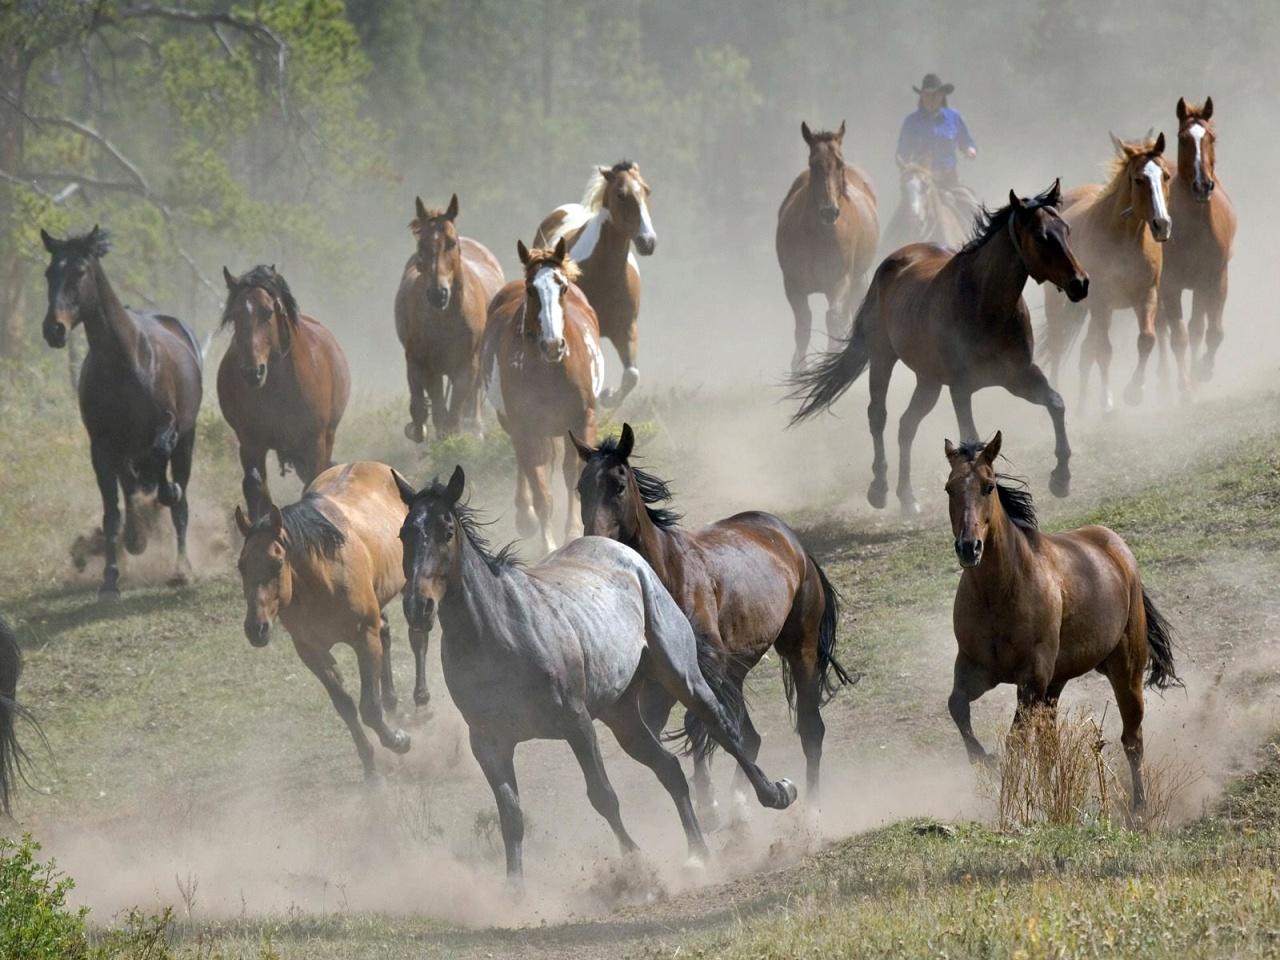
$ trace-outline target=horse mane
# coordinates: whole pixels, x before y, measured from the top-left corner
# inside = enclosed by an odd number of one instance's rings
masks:
[[[526,278],[532,278],[543,266],[550,266],[560,269],[570,283],[577,283],[581,276],[581,270],[577,263],[566,255],[563,260],[559,259],[553,249],[544,247],[536,247],[529,251],[528,262],[525,268]]]
[[[1013,214],[1013,208],[1011,204],[992,210],[983,204],[976,215],[970,238],[961,248],[959,252],[964,253],[976,250],[1007,227],[1009,221]],[[1052,195],[1052,186],[1025,202],[1026,206],[1033,209],[1046,206],[1052,206],[1049,202]]]
[[[839,136],[838,131],[823,130],[815,131],[810,130],[810,142],[833,142],[837,140]]]
[[[591,211],[597,211],[602,208],[605,189],[607,181],[601,167],[595,166],[584,190],[581,205]],[[636,170],[637,166],[635,162],[628,159],[621,159],[610,168],[609,172],[614,174]]]
[[[69,256],[74,258],[105,257],[110,250],[112,241],[110,231],[99,228],[77,236],[70,236],[61,242],[61,249]]]
[[[682,518],[681,514],[668,507],[658,505],[671,501],[673,495],[667,482],[648,472],[635,466],[628,458],[627,464],[635,480],[649,519],[659,528],[669,528],[677,526]],[[617,454],[619,437],[609,437],[598,445],[597,454]]]
[[[339,550],[346,542],[346,536],[329,517],[318,508],[319,495],[305,494],[302,499],[281,509],[284,530],[287,536],[286,547],[290,553],[316,552],[326,559],[333,559]],[[250,532],[271,531],[270,517],[264,515],[256,519]]]
[[[1025,532],[1039,531],[1037,514],[1032,495],[1024,479],[996,473],[996,488],[1002,508],[1014,525]],[[981,441],[962,443],[957,454],[971,461],[975,460],[982,452],[987,444]]]
[[[419,237],[422,231],[430,221],[444,217],[448,211],[444,208],[428,208],[426,211],[426,218],[415,217],[409,224],[411,231],[415,237]]]
[[[505,569],[510,569],[521,565],[515,553],[515,542],[508,543],[495,551],[489,539],[482,530],[493,521],[483,521],[479,519],[476,509],[465,503],[459,502],[453,506],[453,515],[472,546],[493,573],[497,574]]]
[[[1122,189],[1129,188],[1130,184],[1127,172],[1129,160],[1135,156],[1150,154],[1154,151],[1156,140],[1149,137],[1139,141],[1122,141],[1123,153],[1110,158],[1107,167],[1108,181],[1092,205],[1096,207],[1107,199],[1114,198]],[[1161,163],[1163,158],[1152,157]]]
[[[259,287],[283,303],[290,324],[296,326],[299,321],[299,310],[295,299],[284,277],[272,266],[259,264],[236,279],[234,288],[229,291],[219,328],[233,325],[232,309],[238,297],[248,290]]]

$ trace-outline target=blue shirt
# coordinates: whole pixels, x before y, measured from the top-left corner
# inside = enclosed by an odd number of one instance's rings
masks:
[[[931,114],[921,108],[907,116],[902,124],[896,155],[907,161],[919,163],[937,171],[953,170],[957,165],[957,147],[967,150],[976,146],[960,114],[952,108],[942,106],[936,114]]]

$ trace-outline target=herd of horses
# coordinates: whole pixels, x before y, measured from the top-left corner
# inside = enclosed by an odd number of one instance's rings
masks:
[[[589,798],[626,851],[635,849],[601,759],[594,720],[605,723],[628,755],[650,768],[674,801],[693,859],[707,855],[702,829],[719,819],[708,766],[717,745],[736,761],[735,792],[781,810],[798,797],[790,781],[769,779],[756,762],[761,743],[742,694],[746,675],[774,648],[807,766],[808,797],[817,798],[824,734],[821,707],[854,677],[836,659],[841,597],[794,530],[772,513],[743,512],[693,532],[682,527],[665,481],[635,465],[636,434],[597,437],[597,409],[618,404],[636,387],[640,282],[636,258],[657,248],[647,185],[633,161],[595,169],[581,203],[557,207],[517,249],[523,275],[510,282],[485,246],[457,232],[458,196],[436,211],[416,200],[411,254],[394,301],[409,386],[408,440],[480,428],[485,398],[516,449],[516,525],[546,556],[529,567],[488,544],[461,469],[420,489],[386,463],[333,464],[334,441],[350,394],[350,372],[336,337],[299,307],[283,276],[267,264],[224,277],[228,292],[221,324],[233,332],[216,380],[220,406],[239,443],[244,506],[236,505],[247,640],[263,647],[278,620],[348,726],[367,779],[380,776],[368,729],[393,754],[410,750],[410,737],[399,727],[386,608],[400,597],[415,661],[414,704],[427,705],[426,641],[438,620],[443,676],[497,804],[511,882],[521,881],[523,825],[513,752],[526,739],[565,739],[582,769]],[[1048,409],[1057,439],[1050,491],[1068,495],[1070,452],[1061,397],[1037,364],[1025,282],[1048,283],[1044,346],[1055,372],[1089,318],[1080,361],[1083,380],[1097,363],[1109,406],[1110,313],[1129,306],[1139,315],[1139,363],[1124,396],[1139,403],[1149,354],[1167,330],[1183,391],[1210,374],[1220,341],[1234,214],[1215,174],[1213,105],[1179,102],[1177,171],[1164,159],[1165,137],[1119,142],[1111,182],[1062,192],[1060,185],[982,213],[966,236],[924,169],[901,165],[902,203],[889,232],[907,240],[874,265],[880,241],[875,195],[866,176],[842,158],[844,132],[802,131],[810,159],[778,212],[777,253],[796,328],[792,373],[799,421],[829,407],[867,370],[874,457],[869,502],[882,509],[888,490],[884,435],[888,381],[899,360],[916,373],[917,385],[899,425],[898,501],[906,514],[919,511],[910,479],[915,429],[948,387],[959,424],[960,444],[947,443],[947,495],[961,576],[955,600],[956,665],[949,709],[973,761],[989,759],[970,728],[969,703],[999,683],[1017,686],[1017,725],[1034,706],[1055,704],[1066,682],[1095,669],[1110,679],[1122,717],[1136,812],[1141,812],[1143,687],[1178,684],[1167,624],[1143,587],[1132,552],[1114,532],[1097,526],[1054,535],[1039,531],[1030,494],[996,472],[1002,436],[980,441],[970,404],[974,391],[994,385]],[[61,241],[41,231],[50,258],[44,339],[56,348],[82,323],[90,344],[78,390],[103,506],[103,601],[119,600],[118,538],[132,554],[144,549],[147,526],[139,518],[147,495],[170,510],[178,541],[177,581],[186,580],[187,495],[202,388],[200,345],[178,319],[124,308],[101,267],[109,236],[99,228]],[[0,804],[24,756],[14,734],[19,648],[0,621]],[[265,479],[269,450],[306,485],[300,501],[277,507]],[[833,351],[811,361],[809,296],[825,295]],[[568,503],[563,546],[556,550],[549,473],[560,455]],[[668,717],[677,703],[684,708],[683,741],[694,759],[694,791],[668,743]],[[340,643],[354,648],[361,682],[358,702],[347,692],[331,650]],[[606,390],[602,338],[613,342],[624,367],[620,387]],[[1190,336],[1178,301],[1192,290]]]

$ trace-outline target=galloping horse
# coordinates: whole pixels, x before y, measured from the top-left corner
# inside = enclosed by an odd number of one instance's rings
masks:
[[[157,502],[169,508],[177,539],[177,564],[171,584],[186,584],[191,572],[186,553],[188,492],[195,438],[195,424],[202,397],[201,351],[193,334],[180,320],[167,316],[130,310],[120,303],[99,262],[109,249],[109,235],[96,226],[86,235],[58,240],[41,230],[42,241],[52,260],[47,270],[48,308],[42,329],[46,343],[55,348],[65,347],[69,332],[83,321],[90,347],[77,385],[81,415],[91,442],[91,460],[103,503],[104,577],[98,594],[100,602],[119,600],[117,543],[121,530],[119,488],[125,493],[124,545],[131,554],[140,554],[146,547],[146,525],[139,516],[135,495],[156,490]]]
[[[808,796],[816,802],[825,727],[819,709],[849,677],[835,658],[840,597],[789,526],[771,513],[743,512],[691,533],[678,527],[679,516],[663,505],[671,496],[667,483],[631,464],[635,433],[624,423],[619,440],[610,439],[594,448],[572,439],[585,464],[579,484],[585,534],[615,539],[634,549],[649,564],[687,616],[697,637],[725,655],[728,678],[740,692],[746,677],[772,645],[781,657],[785,692],[796,721],[807,766]],[[706,751],[697,748],[707,742],[692,714],[686,720],[695,749],[695,788],[701,817],[706,824],[713,811]],[[657,687],[642,706],[651,730],[662,731],[675,700]],[[757,757],[762,740],[745,709],[742,715],[743,746],[750,760]]]
[[[777,257],[783,276],[785,294],[794,314],[795,338],[792,372],[803,369],[811,336],[812,320],[808,300],[811,294],[823,294],[827,299],[826,327],[832,340],[845,336],[854,298],[860,293],[865,275],[874,262],[879,228],[875,196],[863,171],[845,162],[841,151],[846,127],[843,120],[839,130],[812,132],[805,121],[801,126],[802,137],[809,148],[808,168],[794,180],[779,210],[775,241]]]
[[[396,701],[390,655],[390,629],[381,611],[404,587],[399,529],[406,515],[397,487],[398,475],[386,465],[369,461],[332,466],[310,483],[301,500],[282,509],[270,504],[265,514],[251,522],[237,505],[236,520],[244,539],[238,565],[246,600],[245,636],[255,648],[269,643],[271,626],[278,617],[289,633],[298,656],[325,687],[337,712],[349,728],[367,779],[377,779],[373,749],[359,721],[374,730],[383,746],[400,755],[410,750],[410,736],[387,725],[382,711],[395,711]],[[358,660],[361,690],[359,708],[346,691],[330,649],[341,642],[352,646]],[[415,702],[424,706],[429,699],[425,681],[426,631],[409,631],[416,662]]]
[[[556,548],[551,531],[552,499],[548,480],[559,445],[570,430],[594,444],[596,428],[596,398],[603,386],[604,368],[596,316],[578,283],[578,269],[566,253],[566,241],[562,236],[553,250],[537,249],[530,251],[518,240],[517,251],[526,274],[523,280],[508,282],[490,303],[482,360],[487,395],[515,449],[518,473],[515,499],[517,528],[526,538],[540,531],[545,552]],[[575,500],[578,465],[575,450],[565,442],[562,460],[567,495],[566,540],[574,535],[577,512]]]
[[[43,742],[44,735],[32,716],[17,700],[16,692],[23,668],[22,652],[15,637],[2,615],[0,615],[0,811],[11,816],[11,796],[17,780],[23,776],[28,757],[17,737],[17,722],[24,719]]]
[[[466,422],[479,429],[481,384],[480,357],[488,304],[505,280],[500,264],[488,249],[473,239],[459,236],[455,226],[459,201],[454,193],[446,210],[426,210],[420,198],[415,198],[416,218],[410,223],[418,248],[407,262],[395,300],[396,332],[404,349],[410,398],[410,420],[403,429],[410,440],[423,442],[428,408],[438,436],[456,434]],[[449,381],[450,395],[446,406],[445,379]]]
[[[926,242],[953,249],[960,247],[967,240],[968,222],[949,201],[944,191],[939,188],[931,172],[927,167],[900,159],[898,163],[900,175],[900,200],[884,236],[884,247],[891,251],[912,242]]]
[[[292,466],[305,486],[331,465],[335,434],[349,398],[350,376],[346,358],[334,335],[315,318],[301,313],[284,277],[271,266],[260,265],[236,278],[224,265],[223,274],[229,292],[221,324],[234,328],[233,340],[219,367],[216,388],[224,417],[237,435],[243,474],[242,487],[250,517],[259,517],[271,500],[265,476],[267,451],[275,450],[282,469]]]
[[[1002,386],[1014,395],[1047,408],[1054,426],[1056,465],[1050,476],[1050,490],[1059,497],[1069,494],[1071,453],[1066,433],[1063,401],[1033,360],[1034,344],[1028,309],[1021,293],[1029,277],[1062,288],[1074,303],[1089,294],[1090,281],[1068,245],[1068,227],[1056,209],[1062,198],[1058,182],[1032,200],[1019,199],[1011,190],[1008,205],[994,212],[983,211],[971,240],[956,254],[933,245],[913,243],[883,260],[856,317],[852,338],[842,351],[828,354],[817,366],[792,379],[804,401],[792,424],[832,405],[869,365],[871,402],[867,411],[875,450],[869,503],[883,509],[888,489],[883,433],[887,415],[885,398],[893,368],[900,358],[917,375],[917,385],[898,428],[900,465],[897,493],[904,515],[919,512],[910,483],[911,448],[918,425],[936,403],[942,387],[948,385],[963,438],[977,437],[971,406],[972,392],[987,386]]]
[[[1188,105],[1183,97],[1177,102],[1178,134],[1178,162],[1169,197],[1170,216],[1178,222],[1178,232],[1165,244],[1159,296],[1162,318],[1170,333],[1178,368],[1180,386],[1185,396],[1189,389],[1187,328],[1182,320],[1182,291],[1192,290],[1190,329],[1191,361],[1196,363],[1195,377],[1202,382],[1212,378],[1215,356],[1223,338],[1223,314],[1228,286],[1228,268],[1236,227],[1235,210],[1216,173],[1216,134],[1212,123],[1213,103],[1211,96],[1199,107]],[[1197,361],[1196,354],[1203,336],[1204,352]]]
[[[643,715],[643,703],[656,688],[694,712],[712,736],[740,763],[763,806],[783,810],[795,800],[796,788],[788,781],[771,782],[747,754],[738,730],[738,695],[705,641],[696,638],[688,621],[652,570],[634,551],[609,539],[583,536],[527,570],[489,549],[470,508],[461,502],[466,477],[458,466],[447,485],[433,483],[418,493],[397,477],[401,496],[410,508],[401,533],[404,544],[404,613],[411,626],[428,631],[438,610],[441,627],[441,662],[449,693],[469,726],[471,749],[495,795],[503,834],[509,883],[521,883],[523,822],[514,764],[515,745],[531,739],[567,740],[582,770],[592,806],[607,820],[624,853],[637,849],[621,820],[618,802],[603,765],[593,720],[600,719],[613,731],[624,751],[652,770],[675,802],[692,858],[703,859],[708,852],[690,802],[688,785],[677,759],[665,749]]]
[[[638,265],[631,251],[631,244],[642,257],[653,254],[657,240],[648,205],[651,190],[635,163],[624,159],[610,167],[597,167],[589,180],[581,204],[565,204],[543,219],[534,237],[533,247],[552,249],[561,238],[567,241],[569,255],[580,268],[579,286],[597,315],[600,334],[614,344],[624,369],[620,389],[601,392],[601,402],[616,407],[638,384],[638,315],[640,303],[640,282]]]
[[[1017,685],[1016,726],[1025,721],[1028,708],[1039,705],[1055,705],[1066,683],[1095,669],[1110,681],[1123,723],[1122,742],[1132,770],[1134,813],[1144,808],[1142,723],[1144,711],[1143,683],[1160,690],[1180,684],[1173,662],[1169,627],[1143,587],[1134,556],[1122,538],[1106,527],[1090,526],[1060,534],[1040,533],[1029,492],[1003,483],[993,466],[1002,445],[999,431],[989,443],[944,444],[951,471],[946,485],[957,557],[964,570],[955,596],[953,622],[958,648],[949,710],[973,762],[990,759],[972,732],[969,704],[1000,683]]]
[[[1046,354],[1050,358],[1052,381],[1059,384],[1059,367],[1082,328],[1086,311],[1089,316],[1089,330],[1080,354],[1081,404],[1085,399],[1092,364],[1099,365],[1104,410],[1114,407],[1110,384],[1110,324],[1113,311],[1132,307],[1139,321],[1138,363],[1123,396],[1131,406],[1141,402],[1148,358],[1154,344],[1163,244],[1171,236],[1172,224],[1168,206],[1170,170],[1163,158],[1165,139],[1162,132],[1156,139],[1130,143],[1111,137],[1117,153],[1109,184],[1080,186],[1068,192],[1062,212],[1073,232],[1073,245],[1094,282],[1087,307],[1069,307],[1062,297],[1046,292]]]

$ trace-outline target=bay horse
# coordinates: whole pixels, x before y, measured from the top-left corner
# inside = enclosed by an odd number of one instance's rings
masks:
[[[567,242],[562,236],[553,250],[538,248],[531,251],[517,240],[517,251],[526,276],[505,285],[491,302],[482,359],[487,395],[513,445],[517,459],[516,520],[520,536],[529,537],[539,532],[546,553],[556,548],[551,526],[553,501],[548,480],[559,446],[569,430],[593,443],[596,435],[596,398],[603,386],[604,366],[596,314],[578,284],[578,267],[566,252]],[[565,442],[561,464],[567,495],[566,540],[574,535],[577,518],[576,493],[578,470],[576,451]]]
[[[435,481],[418,492],[396,477],[408,513],[401,534],[404,544],[404,611],[409,624],[425,632],[439,615],[442,668],[451,697],[469,726],[471,749],[495,796],[505,846],[508,883],[521,884],[523,823],[514,763],[515,746],[530,739],[567,740],[581,768],[592,807],[607,820],[624,854],[638,849],[622,823],[618,801],[604,768],[593,720],[604,721],[628,755],[651,769],[671,796],[684,829],[691,859],[701,860],[708,855],[678,759],[665,749],[641,709],[649,690],[659,688],[697,714],[711,736],[742,766],[762,806],[783,810],[796,799],[796,788],[786,779],[773,783],[747,755],[739,730],[737,693],[705,641],[697,639],[687,619],[650,567],[632,550],[606,537],[580,537],[527,570],[487,545],[473,510],[463,500],[466,476],[458,466],[446,486]]]
[[[299,657],[319,680],[351,734],[367,780],[378,779],[373,749],[360,723],[375,731],[382,746],[399,755],[411,749],[409,735],[387,724],[383,711],[394,712],[397,704],[390,655],[391,633],[382,610],[404,587],[399,529],[406,515],[393,469],[376,461],[334,465],[320,474],[307,488],[300,500],[281,509],[270,503],[263,515],[251,521],[237,505],[235,518],[244,540],[238,563],[247,609],[243,628],[250,645],[261,648],[268,644],[272,625],[278,618],[288,632]],[[359,665],[360,695],[358,707],[347,692],[331,651],[340,642],[353,648]],[[426,631],[409,630],[416,662],[415,702],[423,707],[430,700],[425,681]]]
[[[968,238],[968,220],[958,212],[935,180],[930,169],[920,164],[898,159],[900,191],[899,203],[885,233],[885,247],[891,251],[912,242],[927,242],[953,249],[959,248]]]
[[[170,583],[177,586],[189,581],[191,569],[186,550],[188,519],[188,484],[192,467],[196,420],[202,397],[202,355],[191,329],[174,317],[128,309],[118,299],[100,263],[110,248],[109,234],[96,225],[88,234],[58,240],[41,229],[42,240],[52,259],[47,270],[48,306],[42,329],[45,342],[57,349],[65,347],[70,331],[83,322],[89,346],[78,383],[80,413],[90,439],[91,460],[103,504],[104,572],[98,600],[111,603],[120,599],[117,545],[121,530],[119,493],[122,488],[125,500],[124,546],[132,555],[145,550],[147,527],[140,519],[136,496],[154,491],[159,504],[169,508],[177,542],[177,564]]]
[[[812,318],[808,303],[810,295],[821,294],[827,299],[826,327],[831,340],[845,337],[853,305],[864,284],[864,278],[874,261],[879,234],[876,198],[864,172],[843,160],[844,121],[838,131],[813,131],[802,121],[801,134],[809,149],[808,168],[794,180],[779,210],[775,239],[776,254],[783,276],[784,290],[795,319],[795,348],[791,364],[793,373],[803,369],[811,336]]]
[[[30,713],[17,699],[17,686],[23,670],[23,661],[21,649],[13,632],[1,614],[0,617],[0,810],[7,816],[11,815],[11,797],[18,780],[25,778],[24,768],[28,765],[29,757],[16,736],[19,720],[28,723],[41,741],[46,743],[43,732]]]
[[[1028,709],[1041,705],[1054,706],[1067,682],[1094,669],[1110,681],[1123,723],[1122,741],[1132,772],[1134,814],[1142,814],[1145,800],[1142,776],[1144,684],[1160,691],[1181,684],[1174,667],[1170,628],[1144,588],[1134,556],[1122,538],[1104,526],[1089,526],[1054,535],[1039,531],[1030,492],[1002,481],[994,466],[1003,439],[998,431],[989,443],[944,444],[950,472],[946,486],[956,554],[963,570],[954,600],[953,623],[958,649],[948,707],[972,762],[990,760],[971,728],[969,704],[997,685],[1009,682],[1017,687],[1015,727],[1025,721]]]
[[[640,271],[631,246],[643,257],[655,253],[657,238],[649,208],[651,189],[634,161],[622,160],[610,167],[596,167],[588,181],[581,204],[563,204],[541,221],[534,238],[533,247],[551,249],[561,238],[567,241],[569,255],[580,268],[578,284],[597,315],[600,335],[614,344],[624,369],[619,389],[601,391],[601,403],[616,407],[638,385],[638,316],[640,304]]]
[[[438,437],[456,434],[466,425],[478,430],[480,425],[480,353],[489,302],[506,281],[501,266],[491,252],[479,242],[459,235],[455,223],[459,209],[457,194],[453,194],[447,208],[427,210],[420,198],[415,198],[416,216],[409,226],[416,238],[416,250],[406,263],[395,301],[396,332],[404,350],[410,399],[410,419],[403,430],[409,439],[421,443],[425,437],[425,423],[429,412]]]
[[[250,517],[257,518],[271,501],[265,473],[268,450],[276,452],[282,471],[292,466],[305,487],[331,465],[335,434],[350,396],[350,374],[345,354],[332,332],[312,316],[301,313],[284,277],[273,266],[259,265],[236,277],[224,265],[223,275],[228,291],[221,326],[233,328],[233,339],[220,364],[217,377],[218,398],[223,415],[236,434],[243,476],[242,487]]]
[[[1172,233],[1172,221],[1168,207],[1170,170],[1164,159],[1165,141],[1163,132],[1155,139],[1127,142],[1111,137],[1116,154],[1108,184],[1076,187],[1066,197],[1062,213],[1072,229],[1074,249],[1094,280],[1086,307],[1070,307],[1062,297],[1046,292],[1045,305],[1046,326],[1045,351],[1051,365],[1051,380],[1059,384],[1059,368],[1083,326],[1086,312],[1089,320],[1088,332],[1080,353],[1081,403],[1086,399],[1089,375],[1095,362],[1100,369],[1103,409],[1110,412],[1114,405],[1110,384],[1110,326],[1113,311],[1131,307],[1138,320],[1138,363],[1123,395],[1127,404],[1141,404],[1147,362],[1155,340],[1159,288],[1163,259],[1162,247]]]
[[[785,694],[795,720],[807,766],[807,787],[809,799],[816,803],[825,726],[819,710],[850,677],[835,658],[840,596],[791,528],[775,515],[756,511],[740,513],[692,532],[679,527],[679,515],[665,505],[672,496],[667,483],[631,463],[635,439],[630,424],[624,424],[620,435],[593,448],[571,437],[584,464],[579,486],[585,535],[610,537],[632,548],[649,564],[690,621],[696,636],[723,655],[729,680],[740,694],[746,677],[772,646],[781,657]],[[699,731],[696,715],[686,718],[695,750],[695,791],[704,825],[714,813],[709,776],[706,733]],[[641,704],[651,729],[660,733],[676,700],[661,688]],[[741,722],[744,749],[751,760],[757,757],[762,740],[744,707]]]
[[[897,494],[904,516],[919,512],[910,481],[911,449],[918,425],[936,403],[943,385],[948,386],[962,436],[967,440],[977,437],[971,406],[972,392],[987,386],[1002,386],[1014,395],[1047,408],[1054,427],[1056,465],[1050,476],[1050,490],[1059,497],[1068,495],[1070,486],[1069,449],[1063,402],[1034,361],[1034,339],[1023,291],[1028,278],[1055,285],[1075,303],[1090,293],[1090,279],[1076,259],[1068,240],[1069,228],[1057,210],[1062,198],[1058,180],[1048,190],[1029,200],[1010,192],[1008,205],[993,212],[983,209],[971,239],[956,253],[931,244],[914,244],[901,248],[881,262],[857,314],[851,339],[841,351],[833,352],[792,380],[802,404],[792,419],[793,424],[831,406],[869,366],[871,398],[867,413],[874,444],[873,480],[867,500],[877,509],[885,507],[888,486],[883,434],[887,416],[885,400],[893,368],[900,359],[917,374],[916,388],[898,426],[899,463]]]
[[[1234,207],[1216,173],[1216,134],[1213,123],[1213,99],[1208,96],[1201,106],[1190,105],[1181,97],[1175,110],[1179,124],[1178,161],[1169,192],[1170,216],[1178,222],[1178,231],[1164,246],[1159,295],[1161,318],[1170,335],[1178,370],[1179,384],[1184,396],[1189,392],[1188,345],[1196,379],[1206,383],[1212,376],[1215,357],[1223,338],[1223,315],[1228,286],[1228,267],[1237,225]],[[1190,343],[1182,312],[1182,291],[1191,290]],[[1203,353],[1197,356],[1203,337]]]

